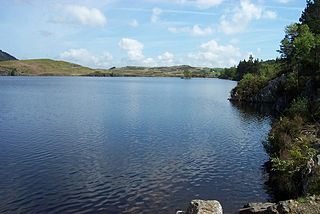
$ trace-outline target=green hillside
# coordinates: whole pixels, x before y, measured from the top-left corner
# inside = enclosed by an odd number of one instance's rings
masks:
[[[95,72],[95,70],[75,64],[67,62],[62,61],[58,61],[47,59],[35,59],[33,60],[26,60],[4,61],[0,62],[0,75],[12,75],[43,76],[72,76],[87,75],[91,73]]]
[[[163,67],[140,67],[130,66],[119,68],[114,67],[110,69],[93,69],[76,64],[63,61],[59,61],[48,59],[35,59],[31,60],[24,60],[4,61],[0,61],[0,75],[5,76],[7,75],[12,76],[20,75],[18,76],[130,76],[151,77],[155,76],[160,77],[183,77],[185,72],[189,72],[192,77],[214,77],[215,73],[213,69],[205,68],[200,68],[183,65],[179,66]]]

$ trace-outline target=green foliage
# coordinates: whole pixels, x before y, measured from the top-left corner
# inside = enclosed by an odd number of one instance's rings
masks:
[[[311,33],[309,28],[308,25],[300,25],[298,29],[298,34],[294,40],[293,42],[294,50],[294,58],[299,62],[303,61],[307,61],[309,58],[311,50],[316,46],[316,43],[315,36]]]
[[[189,70],[184,70],[183,73],[184,77],[187,78],[191,78],[192,76],[192,72]]]
[[[234,96],[236,94],[237,99],[249,101],[251,98],[257,94],[259,90],[260,90],[267,85],[270,80],[276,78],[281,72],[281,65],[279,62],[272,60],[274,61],[259,62],[259,65],[256,66],[256,68],[259,68],[256,72],[244,74],[242,78],[238,83],[237,87],[231,92]]]
[[[236,67],[232,67],[230,68],[226,68],[222,70],[224,71],[221,71],[219,76],[218,76],[219,78],[224,79],[235,80],[236,78],[236,73],[237,69]]]
[[[307,98],[300,97],[294,100],[293,101],[291,105],[286,111],[286,112],[290,117],[299,116],[302,118],[307,119],[310,115],[309,103],[307,99]]]
[[[312,32],[316,34],[320,34],[320,27],[319,29],[320,23],[320,12],[319,14],[320,8],[320,1],[318,0],[307,0],[307,6],[302,13],[302,14],[299,20],[302,24],[307,24],[310,28]]]
[[[294,50],[293,42],[296,37],[297,37],[298,33],[298,29],[299,25],[298,26],[297,22],[286,27],[285,32],[285,37],[281,42],[279,51],[281,55],[281,57],[289,61],[290,63]]]
[[[276,88],[278,94],[286,100],[285,106],[289,106],[280,119],[274,122],[268,137],[268,141],[264,143],[265,149],[270,154],[271,164],[272,182],[276,183],[278,189],[292,197],[302,195],[304,190],[313,194],[320,194],[320,166],[312,171],[313,175],[306,178],[306,168],[316,153],[314,142],[318,142],[320,133],[320,103],[319,99],[320,83],[320,0],[307,0],[307,7],[302,14],[300,21],[302,23],[295,23],[285,28],[285,36],[280,45],[281,60],[270,62],[260,62],[252,57],[247,61],[245,60],[240,62],[236,70],[236,79],[239,80],[237,87],[232,91],[232,99],[251,102],[261,89],[267,85],[269,81],[283,74],[286,78],[281,79],[285,82]],[[307,185],[303,182],[307,180]]]
[[[291,119],[287,117],[280,118],[278,121],[273,124],[271,132],[269,133],[268,142],[266,145],[266,149],[269,154],[273,157],[277,157],[282,158],[287,156],[288,154],[288,149],[292,147],[291,146],[295,139],[299,137],[299,134],[304,124],[304,122],[302,118],[298,116],[297,116],[292,119]]]
[[[17,74],[17,70],[18,69],[14,68],[10,71],[10,76],[16,76]]]
[[[284,91],[288,94],[292,94],[290,95],[297,93],[298,89],[298,73],[296,72],[292,72],[288,74],[287,75],[287,79],[284,85]]]
[[[241,61],[240,62],[237,67],[236,73],[235,80],[241,80],[245,74],[249,73],[251,74],[255,74],[259,72],[260,66],[261,65],[259,59],[254,59],[252,55],[251,54],[248,61],[245,60]]]

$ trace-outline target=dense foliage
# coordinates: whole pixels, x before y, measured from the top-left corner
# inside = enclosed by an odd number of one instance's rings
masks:
[[[261,93],[266,91],[270,94],[272,90],[276,90],[273,102],[281,101],[286,110],[281,112],[281,117],[273,123],[272,128],[265,146],[266,150],[270,156],[270,177],[269,181],[282,196],[282,199],[310,194],[320,194],[320,167],[317,163],[319,159],[316,154],[320,154],[320,99],[319,95],[320,77],[320,0],[307,0],[307,6],[303,12],[299,21],[286,27],[285,32],[285,36],[281,42],[279,52],[281,55],[281,59],[272,61],[262,62],[251,57],[248,61],[241,61],[237,67],[233,72],[227,71],[224,75],[230,77],[235,80],[239,80],[237,87],[233,90],[231,96],[235,100],[241,101],[258,102],[255,98],[260,93],[265,95],[268,93]],[[279,84],[274,84],[277,80]]]
[[[281,41],[280,50],[281,56],[285,63],[283,69],[287,76],[287,80],[284,86],[283,90],[296,97],[284,113],[283,117],[273,124],[268,141],[265,146],[271,158],[271,168],[273,172],[271,177],[272,183],[276,186],[277,190],[287,197],[297,197],[301,195],[312,194],[320,194],[320,171],[319,166],[314,162],[319,160],[314,157],[319,154],[320,112],[320,105],[318,93],[319,89],[319,57],[320,35],[320,0],[308,0],[306,9],[303,12],[299,23],[292,24],[286,28],[286,37]]]
[[[242,79],[245,75],[246,74],[256,74],[259,72],[262,65],[263,64],[261,60],[260,62],[259,59],[254,59],[252,55],[250,55],[248,60],[246,60],[240,61],[237,67],[226,68],[220,73],[219,78],[226,79],[234,80],[238,81]]]
[[[248,63],[245,60],[240,62],[238,66],[236,75],[240,76],[243,75],[238,83],[237,87],[231,92],[236,95],[238,100],[249,101],[251,97],[255,96],[259,90],[266,86],[269,82],[271,80],[278,76],[281,72],[281,62],[278,60],[272,60],[264,62],[256,60],[249,59]],[[249,72],[244,72],[247,66]]]

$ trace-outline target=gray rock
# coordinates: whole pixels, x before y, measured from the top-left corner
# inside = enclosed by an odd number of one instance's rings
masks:
[[[202,200],[192,200],[186,212],[186,214],[223,214],[223,210],[221,205],[218,201],[214,200],[210,200],[206,201]]]
[[[320,197],[318,196],[311,196],[303,199],[303,201],[293,200],[281,201],[277,203],[253,203],[246,205],[243,209],[239,210],[239,214],[319,214],[320,212]]]
[[[317,165],[320,166],[320,155],[319,153],[316,157],[317,159]]]
[[[279,214],[278,210],[277,212],[277,208],[276,204],[272,203],[250,203],[246,205],[245,204],[244,208],[243,208],[239,210],[239,214]]]

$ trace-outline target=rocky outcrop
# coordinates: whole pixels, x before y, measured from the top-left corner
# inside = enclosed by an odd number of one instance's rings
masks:
[[[236,90],[233,90],[231,94],[230,100],[233,101],[237,101],[251,103],[268,103],[273,105],[273,109],[280,111],[284,109],[288,103],[288,98],[282,94],[283,89],[284,85],[287,80],[287,76],[283,73],[282,75],[270,81],[269,82],[265,87],[258,91],[259,92],[255,95],[250,97],[240,97]]]
[[[223,210],[221,205],[218,201],[214,200],[206,200],[208,201],[202,200],[192,200],[189,205],[186,212],[182,211],[177,211],[176,214],[223,214]]]
[[[239,214],[319,214],[320,212],[320,197],[312,196],[313,197],[309,197],[298,200],[293,200],[283,201],[276,203],[250,203],[244,206],[245,207],[239,210]]]
[[[279,97],[279,91],[281,90],[287,79],[287,78],[284,74],[270,81],[269,81],[268,85],[261,89],[258,93],[258,94],[251,98],[253,102],[268,103],[274,103],[278,101]]]
[[[16,58],[9,54],[1,50],[0,51],[0,61],[14,60],[18,60]]]

